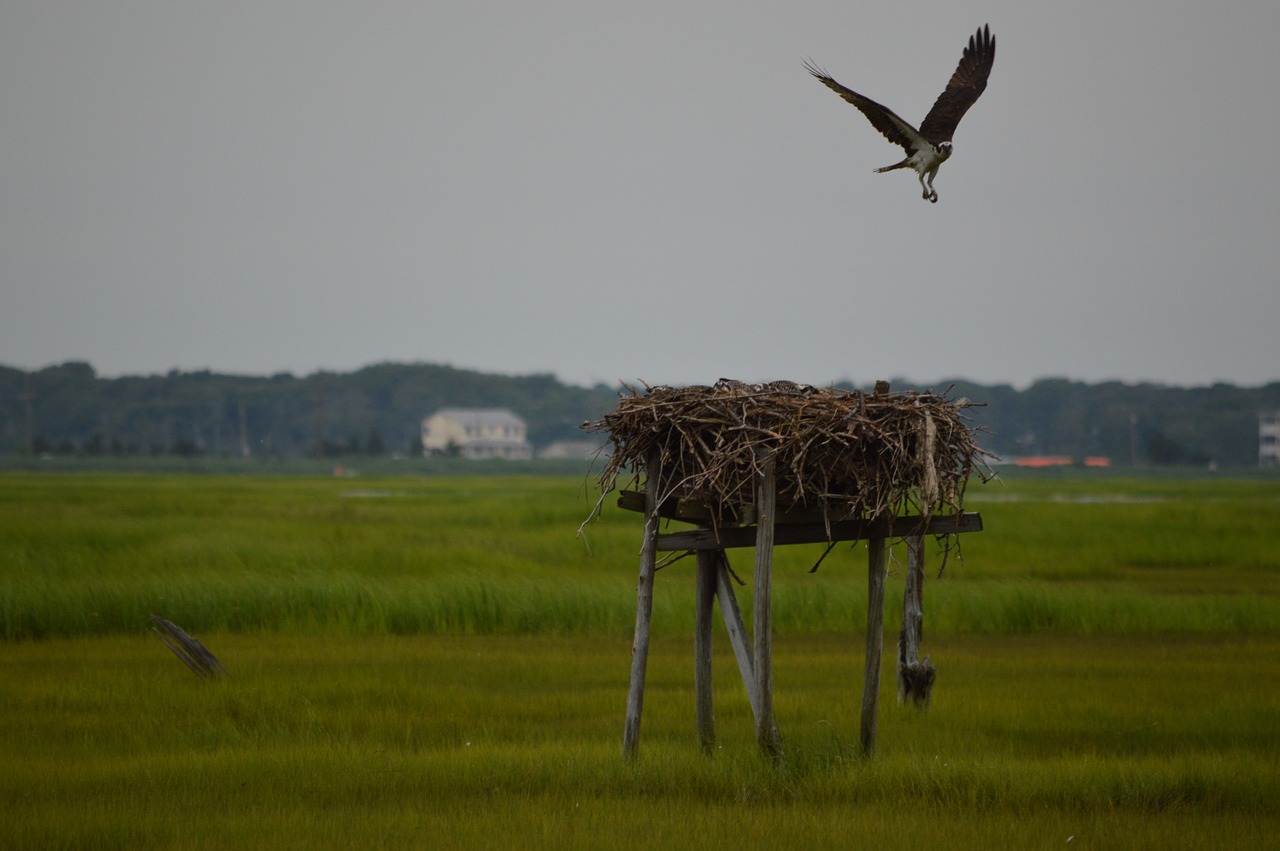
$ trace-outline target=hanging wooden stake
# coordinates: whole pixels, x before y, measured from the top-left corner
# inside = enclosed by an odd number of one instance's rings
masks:
[[[916,706],[927,707],[931,697],[931,690],[936,677],[936,670],[927,657],[921,663],[919,656],[923,625],[923,585],[924,581],[923,558],[924,539],[921,535],[907,537],[908,563],[902,621],[898,645],[898,701],[903,704],[909,700]]]

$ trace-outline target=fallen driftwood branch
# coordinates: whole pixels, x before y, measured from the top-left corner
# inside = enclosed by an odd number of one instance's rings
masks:
[[[226,670],[212,653],[207,650],[201,642],[190,636],[174,623],[152,613],[150,617],[155,631],[166,646],[198,676],[210,678],[225,675]]]

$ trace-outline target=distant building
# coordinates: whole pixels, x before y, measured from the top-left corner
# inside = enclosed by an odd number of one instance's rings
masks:
[[[1040,455],[1038,456],[1022,456],[1016,459],[1014,463],[1018,466],[1023,467],[1038,468],[1073,465],[1074,460],[1071,456],[1059,455]]]
[[[472,459],[500,458],[513,459],[528,459],[532,457],[532,447],[527,440],[527,429],[525,421],[506,409],[482,409],[444,408],[422,420],[421,432],[424,455],[453,454]]]
[[[1041,455],[1037,456],[1022,456],[1015,459],[1014,463],[1019,467],[1039,468],[1076,465],[1076,461],[1072,456],[1060,455]],[[1087,456],[1080,462],[1084,467],[1099,468],[1111,467],[1112,463],[1110,456]]]
[[[601,450],[603,440],[563,440],[549,444],[538,453],[538,458],[549,459],[594,459]]]
[[[1262,414],[1259,418],[1259,436],[1258,455],[1260,467],[1271,467],[1280,466],[1280,412]]]

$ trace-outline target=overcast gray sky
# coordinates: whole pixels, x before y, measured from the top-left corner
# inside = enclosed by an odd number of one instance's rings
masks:
[[[726,377],[824,382],[906,376],[925,383],[955,376],[1022,386],[1039,377],[1256,385],[1280,378],[1279,3],[1148,0],[1067,3],[756,0],[321,2],[5,2],[0,18],[0,364],[25,368],[86,359],[107,376],[195,369],[254,374],[346,370],[382,360],[439,362],[505,373],[552,372],[570,382],[700,383]],[[988,21],[999,42],[990,87],[961,124],[929,205],[911,172],[871,173],[902,158],[860,115],[804,72],[803,58],[918,124],[952,72],[971,32]]]

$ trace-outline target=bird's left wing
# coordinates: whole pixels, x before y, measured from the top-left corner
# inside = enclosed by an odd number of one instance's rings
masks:
[[[913,154],[925,143],[921,133],[890,109],[838,83],[824,71],[808,61],[804,61],[805,68],[821,82],[848,102],[856,107],[869,119],[873,126],[891,142],[904,148],[908,154]]]
[[[993,65],[995,52],[995,39],[990,33],[988,25],[984,25],[969,41],[956,70],[947,85],[920,126],[920,134],[934,143],[951,140],[957,126],[963,116],[984,91]]]

